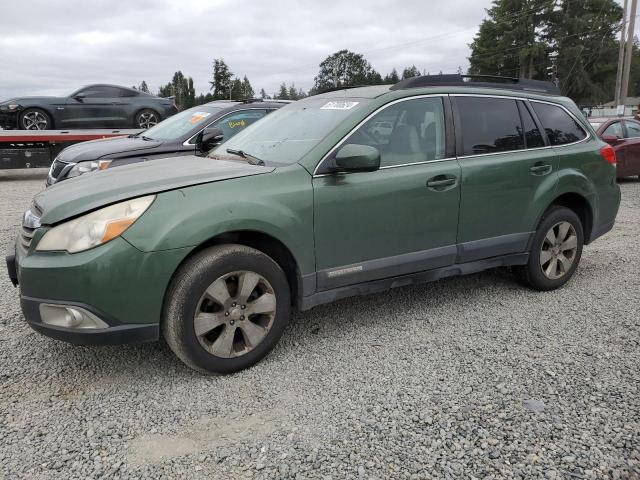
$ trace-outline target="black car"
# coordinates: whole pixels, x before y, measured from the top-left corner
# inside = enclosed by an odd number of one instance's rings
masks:
[[[177,109],[173,98],[162,98],[130,88],[112,85],[98,84],[81,88],[67,97],[30,97],[16,98],[0,103],[0,127],[7,129],[40,130],[78,128],[149,128],[176,113]]]
[[[276,109],[288,103],[287,101],[213,101],[181,112],[147,130],[134,135],[89,141],[72,145],[62,150],[53,162],[46,182],[47,186],[95,170],[100,170],[137,162],[184,155],[203,155],[215,146],[232,137],[237,133]]]

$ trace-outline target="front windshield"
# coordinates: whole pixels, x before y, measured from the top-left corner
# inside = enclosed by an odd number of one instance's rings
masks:
[[[178,113],[172,116],[143,132],[142,135],[146,138],[154,140],[172,140],[177,139],[187,134],[193,130],[198,126],[203,124],[207,119],[211,119],[214,114],[222,109],[218,107],[205,105],[201,105]]]
[[[286,106],[268,115],[263,119],[239,133],[221,146],[212,151],[208,156],[217,157],[222,157],[226,156],[227,149],[243,152],[266,162],[284,163],[288,164],[296,162],[305,155],[330,133],[336,126],[353,113],[371,101],[363,98],[309,98]]]

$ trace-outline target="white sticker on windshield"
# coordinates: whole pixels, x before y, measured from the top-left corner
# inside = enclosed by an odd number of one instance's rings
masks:
[[[322,106],[321,109],[336,110],[348,110],[356,106],[359,102],[340,100],[331,101]]]

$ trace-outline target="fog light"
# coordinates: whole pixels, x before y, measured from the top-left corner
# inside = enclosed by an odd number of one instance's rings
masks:
[[[68,328],[85,329],[95,329],[108,328],[108,324],[90,312],[80,307],[74,306],[57,305],[51,304],[40,304],[39,309],[42,322],[49,325]]]

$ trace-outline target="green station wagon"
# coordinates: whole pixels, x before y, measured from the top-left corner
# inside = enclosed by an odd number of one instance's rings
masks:
[[[66,181],[38,194],[24,216],[22,231],[7,261],[10,278],[19,285],[22,310],[30,326],[48,336],[80,344],[153,341],[163,337],[178,357],[191,367],[205,373],[229,373],[248,367],[263,358],[278,342],[293,308],[305,310],[340,298],[509,265],[525,283],[537,290],[552,290],[568,282],[578,265],[583,247],[612,228],[620,202],[613,148],[598,139],[573,102],[558,95],[555,86],[541,82],[448,75],[410,78],[395,85],[344,89],[320,94],[286,106],[243,131],[205,157],[183,157],[121,167]]]

